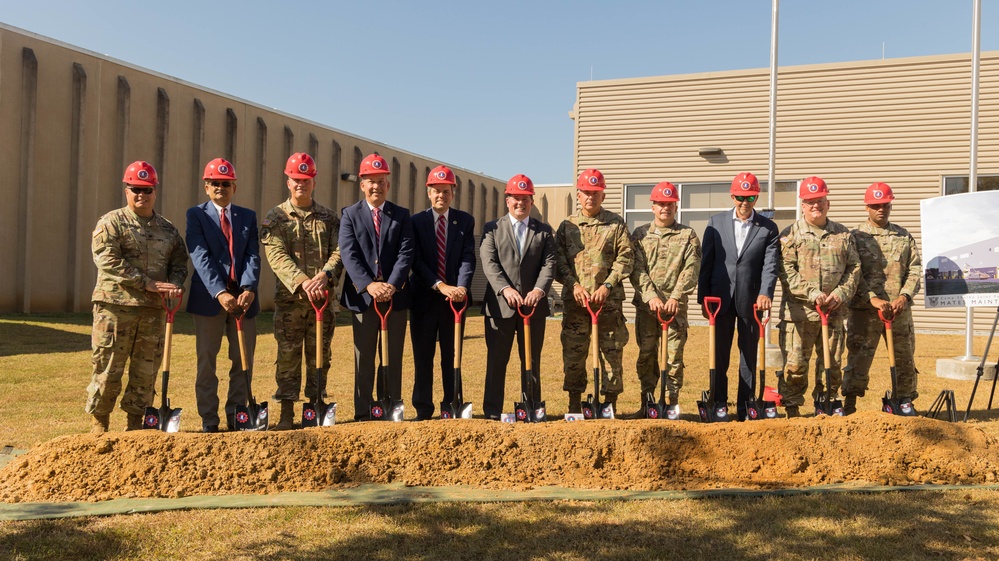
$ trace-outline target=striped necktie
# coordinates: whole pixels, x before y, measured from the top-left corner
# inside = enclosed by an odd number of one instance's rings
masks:
[[[444,215],[440,215],[437,220],[436,236],[437,254],[437,278],[442,282],[446,282],[446,264],[445,260],[446,252],[446,221]]]

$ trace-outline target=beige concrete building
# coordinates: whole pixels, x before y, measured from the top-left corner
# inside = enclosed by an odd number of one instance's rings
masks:
[[[204,201],[201,176],[206,161],[221,155],[234,163],[240,180],[235,203],[256,210],[260,217],[287,197],[283,172],[286,157],[301,150],[312,154],[318,165],[316,200],[337,210],[361,198],[356,174],[361,158],[376,150],[390,162],[393,183],[392,200],[415,211],[429,207],[424,185],[430,169],[441,162],[363,138],[30,33],[0,23],[0,194],[6,202],[0,209],[0,312],[88,311],[96,274],[91,255],[90,234],[99,216],[125,204],[121,180],[125,166],[135,160],[147,160],[157,168],[161,182],[157,210],[184,232],[186,208]],[[451,165],[460,183],[454,206],[475,215],[478,233],[483,223],[507,212],[501,198],[506,182]],[[265,308],[272,305],[275,278],[265,264],[261,277],[260,298]],[[484,278],[478,274],[478,295],[484,290]]]
[[[796,219],[798,180],[814,174],[824,178],[831,189],[830,219],[852,227],[867,219],[862,194],[870,183],[881,180],[892,186],[896,194],[891,220],[908,229],[920,241],[919,200],[967,190],[970,147],[971,56],[963,54],[779,68],[777,100],[775,219],[782,228]],[[742,170],[755,173],[767,189],[769,110],[769,69],[750,70],[577,83],[577,101],[570,115],[575,120],[574,169],[599,168],[609,182],[605,206],[624,215],[631,228],[651,220],[648,196],[654,183],[667,179],[681,187],[679,220],[702,233],[709,215],[732,208],[728,193],[731,179]],[[982,53],[978,175],[981,189],[999,189],[999,95],[999,52]],[[915,320],[919,329],[964,330],[964,309],[923,309],[921,296],[916,298]],[[990,329],[995,309],[978,309],[975,328]],[[757,209],[766,207],[766,191]]]

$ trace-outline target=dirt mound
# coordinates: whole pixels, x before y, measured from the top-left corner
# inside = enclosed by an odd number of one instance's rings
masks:
[[[328,490],[366,482],[429,486],[468,485],[483,488],[520,489],[536,486],[638,490],[796,487],[849,482],[901,485],[921,483],[992,483],[999,479],[999,454],[996,440],[973,427],[917,418],[900,418],[867,411],[847,418],[800,419],[705,425],[690,422],[612,421],[512,425],[478,420],[405,423],[349,423],[330,428],[277,433],[167,434],[152,431],[61,437],[33,449],[0,471],[0,499],[6,502],[67,501]]]

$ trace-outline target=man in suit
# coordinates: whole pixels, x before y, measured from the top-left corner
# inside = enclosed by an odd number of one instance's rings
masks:
[[[383,358],[389,362],[385,372],[386,380],[378,380],[377,393],[379,399],[384,398],[386,386],[392,399],[401,399],[401,363],[407,318],[411,298],[407,284],[414,255],[413,229],[409,210],[387,201],[390,184],[388,163],[377,153],[364,157],[359,168],[360,187],[365,199],[342,210],[339,244],[346,278],[341,296],[341,304],[353,313],[352,323],[355,352],[355,420],[369,420],[369,406],[375,383],[375,357],[381,320],[372,306],[377,302],[383,311],[392,302],[392,311],[387,319],[389,356]]]
[[[730,191],[734,207],[733,211],[716,214],[710,218],[704,234],[701,266],[698,285],[698,303],[703,305],[704,296],[721,297],[721,305],[716,319],[715,388],[716,409],[728,406],[727,372],[735,325],[738,324],[738,344],[740,356],[737,408],[739,421],[744,420],[746,415],[746,402],[754,396],[759,329],[754,318],[753,304],[761,310],[770,310],[779,268],[779,246],[778,229],[774,222],[753,211],[760,194],[759,182],[752,173],[743,172],[733,179]]]
[[[204,433],[217,432],[220,422],[218,414],[219,399],[216,360],[224,333],[228,341],[228,352],[231,363],[225,411],[229,430],[234,429],[235,406],[247,403],[247,387],[243,376],[234,314],[245,313],[243,327],[248,363],[251,373],[255,343],[255,317],[259,311],[259,304],[255,298],[260,270],[260,261],[256,215],[254,211],[231,204],[237,188],[235,169],[230,162],[222,158],[214,158],[204,168],[204,189],[209,201],[187,210],[186,243],[195,269],[187,309],[194,317],[197,356],[196,399]]]
[[[550,312],[546,296],[554,279],[556,254],[553,228],[549,225],[530,217],[534,199],[534,187],[531,179],[519,173],[508,181],[505,192],[505,202],[510,214],[485,225],[480,250],[482,266],[488,282],[483,304],[487,361],[483,411],[487,418],[498,420],[502,411],[507,367],[515,335],[520,349],[521,373],[526,368],[524,348],[524,324],[517,310],[521,307],[535,309],[530,321],[533,379],[533,394],[530,401],[541,401],[540,363],[545,333],[546,318]]]
[[[441,366],[444,401],[451,402],[454,398],[454,315],[448,300],[454,301],[456,309],[464,304],[469,295],[475,266],[474,243],[474,218],[466,212],[451,208],[456,181],[453,171],[442,165],[431,170],[427,180],[427,194],[431,207],[412,216],[414,240],[414,256],[410,281],[413,295],[410,329],[415,370],[415,377],[412,401],[418,420],[429,420],[434,412],[433,384],[434,360],[438,342],[441,350]],[[462,315],[462,331],[466,317]]]

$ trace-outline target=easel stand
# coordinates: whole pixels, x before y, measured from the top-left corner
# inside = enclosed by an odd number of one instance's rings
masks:
[[[967,422],[971,407],[975,397],[979,383],[984,373],[985,362],[986,362],[999,320],[999,307],[997,307],[996,316],[993,323],[980,364],[977,369],[977,373],[975,381],[968,404],[963,421]],[[990,396],[987,409],[991,410],[993,400],[996,388],[996,384],[999,379],[999,372],[993,378]],[[995,367],[999,370],[999,359]]]

